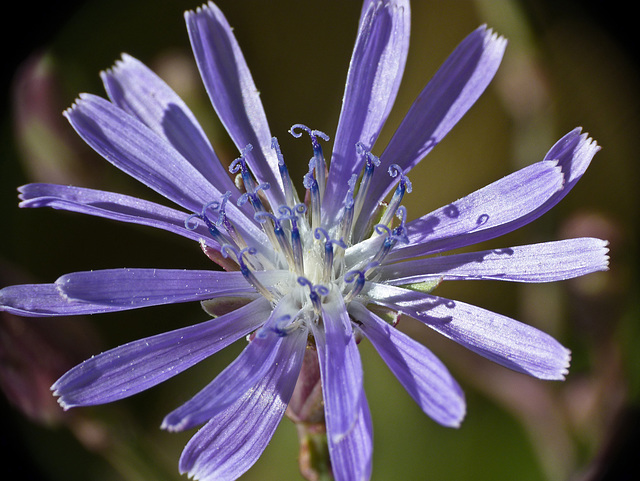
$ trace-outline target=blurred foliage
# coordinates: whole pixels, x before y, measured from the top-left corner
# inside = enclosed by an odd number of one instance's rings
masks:
[[[541,159],[553,142],[580,124],[604,147],[577,187],[556,209],[531,225],[491,243],[493,248],[572,236],[597,236],[611,240],[611,271],[552,285],[519,286],[488,282],[446,283],[437,294],[476,304],[522,320],[553,334],[573,351],[573,367],[565,383],[546,383],[500,368],[431,333],[405,318],[399,326],[434,350],[450,368],[467,393],[468,415],[460,430],[442,428],[422,414],[367,343],[362,344],[366,385],[374,421],[375,439],[373,480],[456,480],[583,481],[632,479],[625,442],[638,436],[640,377],[637,259],[638,193],[638,73],[633,51],[578,2],[491,0],[432,1],[412,2],[412,44],[403,83],[395,107],[374,153],[381,149],[420,90],[461,39],[483,22],[510,39],[505,59],[492,86],[452,132],[410,175],[415,190],[406,203],[410,219],[454,200],[514,170]],[[1,286],[19,282],[49,282],[69,271],[115,267],[203,268],[208,263],[195,244],[163,232],[50,210],[18,211],[14,188],[29,181],[71,183],[155,199],[156,195],[104,162],[78,139],[60,114],[80,92],[103,93],[98,72],[110,67],[123,51],[149,64],[179,92],[201,120],[221,158],[228,161],[238,156],[206,99],[190,51],[181,12],[199,6],[192,1],[90,0],[83,2],[62,22],[47,25],[51,34],[40,48],[31,49],[12,75],[3,117],[0,169],[0,208],[5,229],[0,241]],[[0,438],[1,450],[24,467],[19,479],[50,480],[176,480],[178,455],[191,433],[171,434],[158,430],[162,416],[198,390],[231,361],[242,346],[234,346],[167,383],[116,404],[63,412],[51,403],[46,387],[75,361],[121,343],[206,319],[198,306],[179,305],[74,320],[1,318],[0,363],[13,377],[4,378]],[[361,4],[356,1],[299,2],[295,1],[221,0],[217,2],[233,26],[261,94],[273,134],[278,136],[291,172],[300,180],[306,169],[308,146],[285,133],[292,124],[300,122],[333,134]],[[295,427],[285,419],[262,458],[243,480],[299,480]],[[53,350],[53,362],[39,354],[40,344]],[[16,385],[36,378],[39,385]],[[82,341],[61,343],[82,335]]]

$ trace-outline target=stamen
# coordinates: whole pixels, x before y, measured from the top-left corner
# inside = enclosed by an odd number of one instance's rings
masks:
[[[357,175],[353,174],[348,182],[349,188],[345,197],[344,204],[344,212],[342,217],[340,230],[342,239],[344,239],[347,244],[351,243],[353,221],[354,217],[354,197],[355,187],[357,180]]]
[[[291,207],[299,202],[296,190],[295,190],[282,154],[277,138],[273,137],[272,139],[271,148],[275,150],[277,155],[280,174],[283,183],[286,203]]]
[[[229,167],[229,171],[234,174],[240,172],[241,176],[244,186],[246,192],[254,192],[256,188],[256,182],[248,167],[246,160],[246,156],[253,148],[251,144],[247,144],[247,145],[242,151],[240,157],[236,159],[231,163]]]
[[[258,185],[252,190],[246,192],[240,196],[237,202],[237,205],[240,206],[244,204],[249,201],[254,209],[255,212],[262,212],[266,211],[263,204],[258,195],[259,190],[268,190],[271,186],[267,183],[263,183]]]
[[[404,175],[401,168],[396,164],[392,164],[388,170],[390,176],[393,177],[401,176],[397,187],[388,205],[380,222],[380,223],[388,226],[401,203],[405,192],[410,193],[412,190],[412,186],[410,181],[407,176]]]
[[[359,142],[356,145],[356,149],[357,153],[366,156],[366,163],[358,191],[355,199],[354,218],[358,218],[367,193],[375,167],[380,166],[380,159],[374,155],[365,147],[363,143]]]
[[[272,293],[264,286],[260,283],[256,277],[246,264],[244,260],[245,253],[254,256],[258,251],[252,247],[244,248],[239,251],[231,245],[227,244],[223,245],[221,250],[224,257],[228,257],[230,253],[233,253],[240,268],[241,272],[249,284],[253,286],[256,291],[272,303],[276,303],[276,300]]]
[[[304,176],[303,183],[304,187],[308,190],[310,194],[311,216],[311,227],[313,231],[318,227],[321,221],[321,201],[318,183],[316,179],[313,176],[313,166],[312,168],[313,159],[311,160],[309,172]]]
[[[376,232],[380,235],[386,233],[387,236],[380,249],[372,259],[371,263],[381,263],[398,241],[405,243],[408,243],[409,240],[406,234],[405,222],[406,218],[406,209],[403,205],[397,208],[397,216],[401,221],[400,225],[392,230],[386,225],[382,224],[378,224],[374,227]]]
[[[374,228],[377,233],[381,235],[386,232],[387,236],[383,243],[381,247],[376,254],[372,259],[372,262],[380,263],[388,254],[392,247],[396,244],[397,240],[394,236],[391,230],[386,225],[382,224],[377,224]]]
[[[323,271],[323,282],[330,282],[333,278],[333,272],[334,256],[333,245],[335,244],[346,250],[347,246],[342,239],[338,240],[332,240],[326,230],[320,227],[315,229],[314,233],[314,237],[319,240],[323,237],[325,237]]]
[[[280,220],[276,216],[269,212],[257,212],[254,217],[263,224],[269,221],[266,219],[271,219],[273,223],[273,232],[281,251],[284,255],[287,262],[290,268],[294,268],[295,264],[294,263],[292,249],[283,229]]]
[[[330,290],[326,286],[320,285],[315,285],[311,283],[308,279],[300,275],[297,280],[301,286],[308,286],[310,290],[309,297],[311,301],[315,311],[317,315],[321,315],[322,308],[321,305],[322,301],[321,296],[325,296],[329,294]]]
[[[287,206],[282,206],[278,209],[283,216],[282,219],[288,219],[291,224],[291,244],[294,263],[296,273],[300,276],[304,274],[304,269],[303,248],[300,233],[298,226],[296,213],[304,214],[306,211],[306,206],[303,204],[298,204],[293,210]]]
[[[239,248],[244,248],[248,246],[242,237],[237,231],[233,225],[229,220],[226,214],[226,205],[231,195],[231,191],[227,191],[224,195],[221,203],[219,209],[219,214],[218,218],[216,222],[216,225],[219,229],[222,225],[233,240]]]
[[[233,242],[226,237],[209,218],[206,214],[206,212],[212,205],[214,210],[215,209],[219,208],[220,204],[218,201],[214,201],[205,205],[199,214],[190,214],[185,221],[185,228],[189,230],[195,230],[198,224],[191,221],[195,218],[202,220],[204,222],[213,238],[220,246]]]
[[[322,148],[318,140],[318,137],[325,141],[329,141],[329,136],[323,132],[318,130],[312,130],[302,124],[296,124],[291,127],[289,131],[294,138],[299,138],[302,134],[302,132],[296,132],[296,128],[306,132],[310,135],[314,155],[313,160],[316,180],[318,184],[318,188],[320,200],[323,199],[325,189],[327,170]]]
[[[397,239],[404,243],[408,243],[409,241],[408,237],[406,233],[406,226],[405,226],[407,214],[405,206],[399,206],[396,213],[396,217],[400,219],[400,225],[393,229],[393,233]]]
[[[365,284],[365,272],[358,270],[354,270],[346,273],[344,277],[344,281],[348,283],[355,283],[352,290],[347,293],[344,297],[345,304],[347,304],[353,300],[361,291]]]
[[[284,337],[288,335],[292,330],[290,321],[291,317],[290,315],[283,315],[274,321],[274,325],[273,327],[265,325],[256,332],[256,338],[265,338],[269,331],[275,333],[280,337]]]

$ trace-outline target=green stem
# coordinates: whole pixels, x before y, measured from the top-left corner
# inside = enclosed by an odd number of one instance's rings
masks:
[[[299,457],[300,470],[304,478],[310,481],[334,481],[332,473],[326,433],[326,429],[324,423],[316,423],[312,424],[304,423],[297,423],[298,434],[300,442],[300,459]]]

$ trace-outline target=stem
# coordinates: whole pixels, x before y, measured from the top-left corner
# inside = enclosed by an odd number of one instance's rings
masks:
[[[326,429],[324,423],[307,424],[308,423],[296,423],[300,444],[300,451],[299,464],[301,473],[306,480],[311,481],[334,481],[332,473],[326,433]]]

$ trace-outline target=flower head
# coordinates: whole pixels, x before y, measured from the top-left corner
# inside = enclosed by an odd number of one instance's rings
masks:
[[[299,123],[292,126],[289,134],[311,141],[311,158],[302,196],[296,191],[277,139],[272,136],[255,86],[232,30],[213,2],[185,15],[194,55],[211,102],[240,154],[226,172],[186,103],[142,63],[126,55],[101,77],[110,100],[84,93],[65,114],[75,131],[106,160],[178,205],[178,209],[119,194],[69,186],[33,183],[20,188],[22,207],[51,207],[165,229],[198,242],[205,254],[226,270],[113,269],[66,274],[52,284],[10,286],[0,291],[1,309],[27,317],[109,312],[199,300],[213,320],[128,343],[87,360],[61,377],[52,388],[64,408],[113,402],[161,383],[246,335],[249,342],[238,358],[197,394],[164,418],[163,428],[174,431],[204,425],[185,447],[179,468],[198,479],[237,479],[259,458],[292,398],[314,390],[305,385],[305,367],[316,365],[321,381],[317,407],[303,416],[325,424],[333,474],[337,480],[368,479],[371,471],[372,431],[357,343],[367,338],[422,410],[442,426],[459,426],[465,414],[464,393],[443,364],[430,351],[380,316],[382,312],[408,315],[475,352],[509,368],[543,379],[563,379],[569,366],[569,351],[546,333],[498,314],[429,293],[444,280],[490,279],[519,282],[551,282],[607,269],[606,241],[583,238],[475,252],[433,256],[500,236],[536,219],[560,201],[584,173],[599,147],[577,128],[555,143],[545,158],[444,207],[413,220],[401,202],[413,189],[407,173],[444,137],[487,87],[500,63],[507,42],[483,25],[464,39],[418,97],[384,150],[378,156],[371,151],[393,104],[403,72],[409,41],[409,0],[364,2],[338,125],[329,160],[323,150],[330,136]]]

